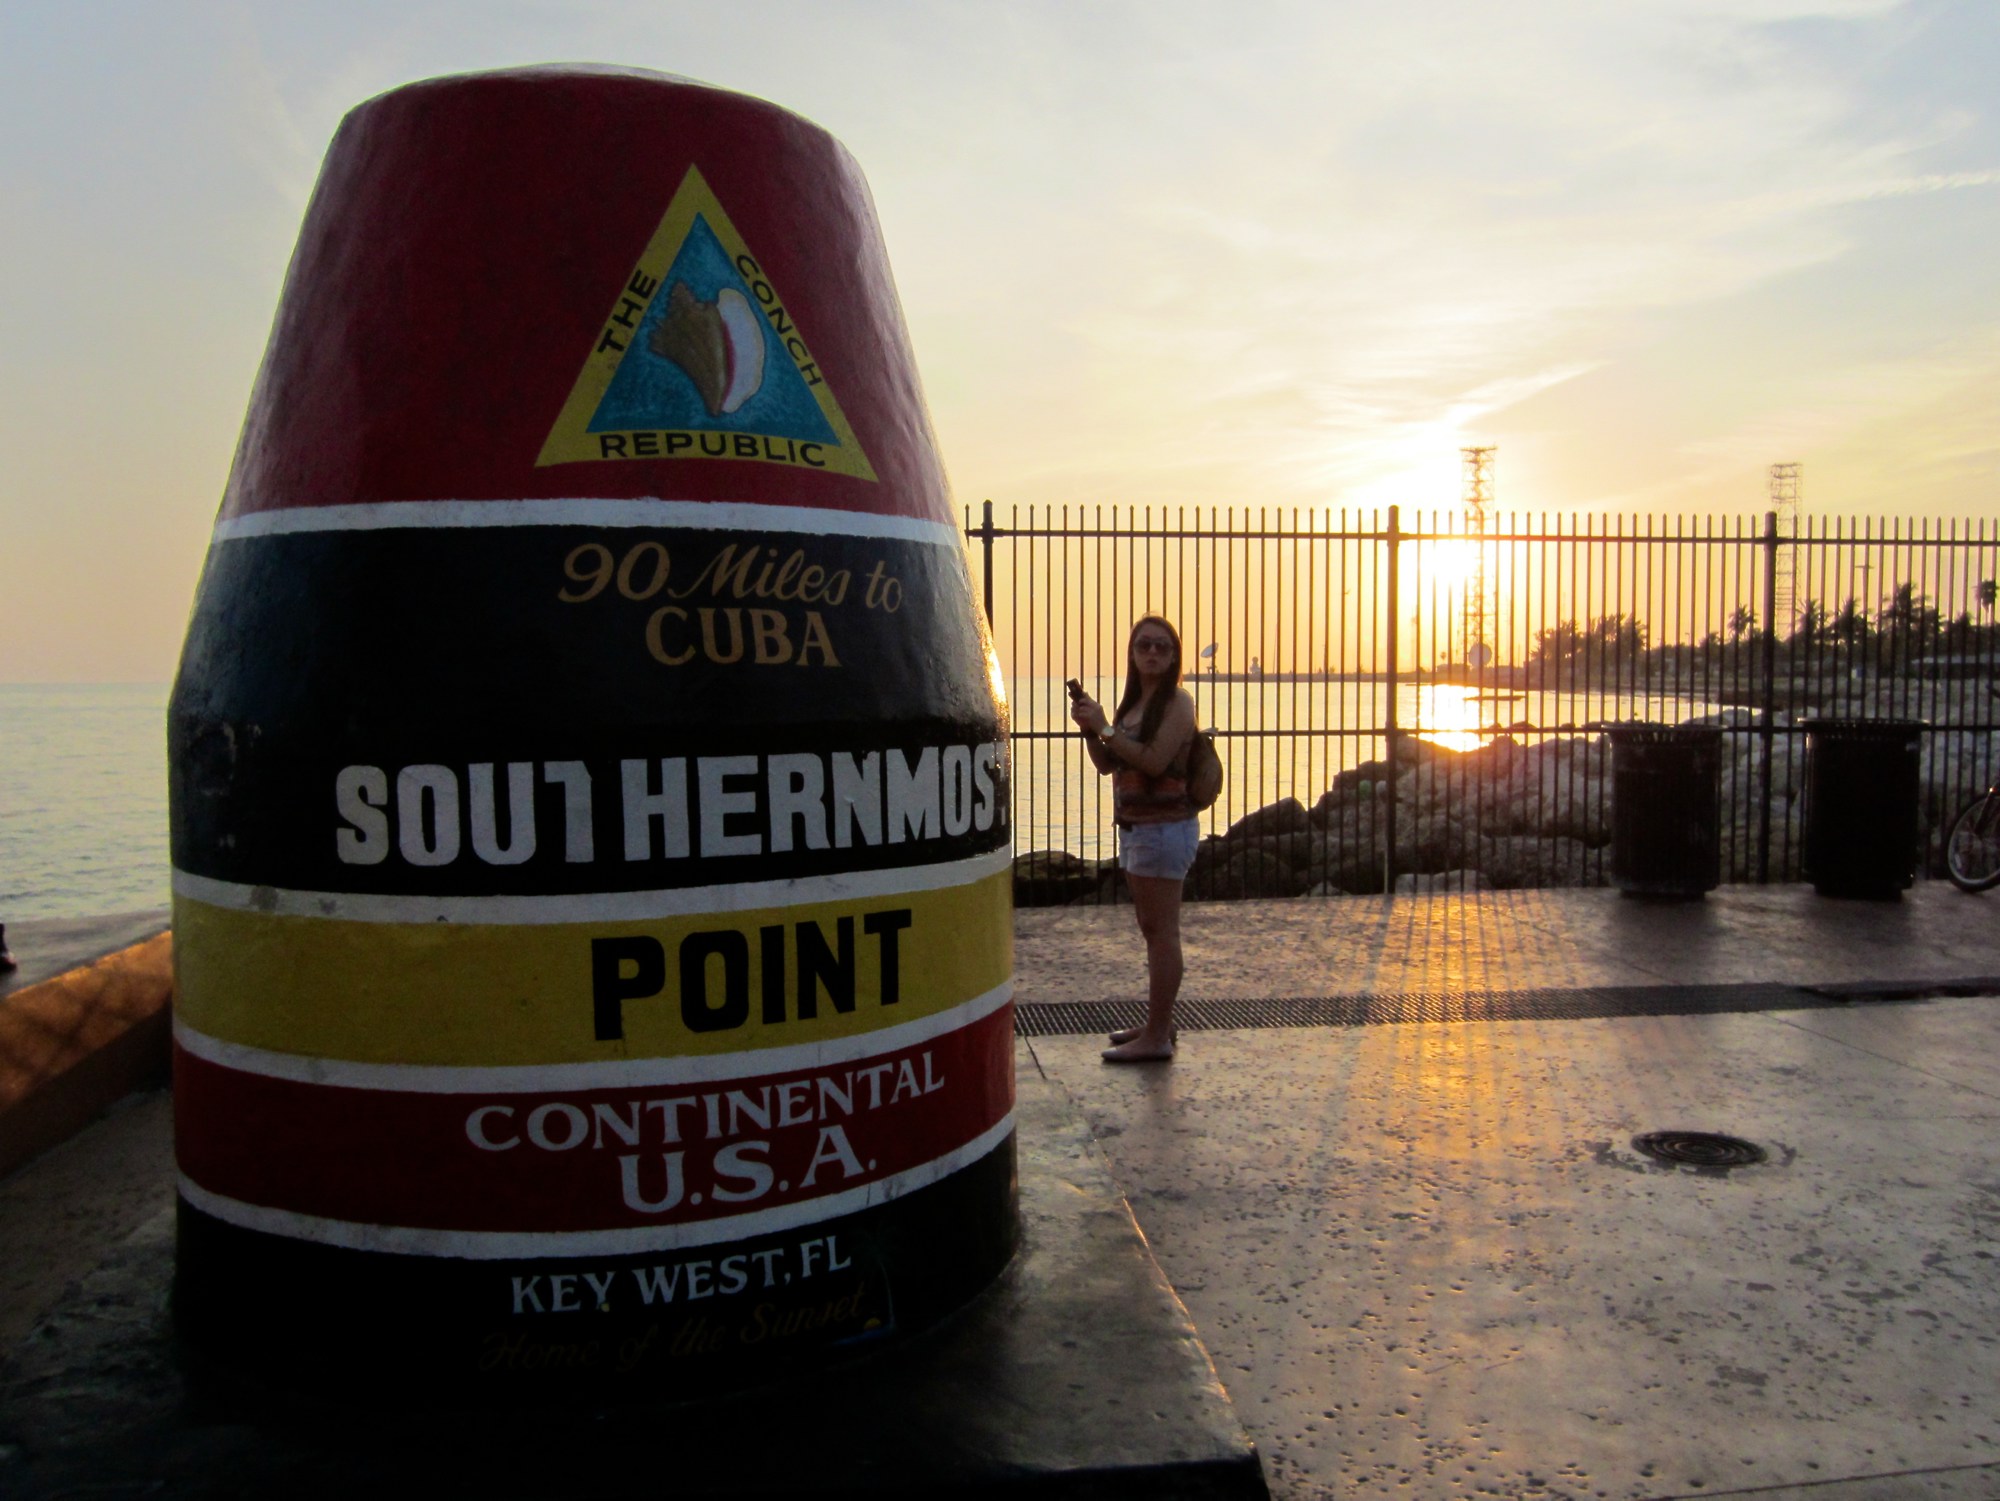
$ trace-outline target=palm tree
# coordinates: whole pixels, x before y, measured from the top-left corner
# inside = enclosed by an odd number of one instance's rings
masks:
[[[1635,657],[1645,650],[1647,629],[1637,616],[1614,614],[1593,619],[1588,628],[1588,640],[1597,651],[1608,657]]]
[[[1592,659],[1601,682],[1608,673],[1615,681],[1636,677],[1640,660],[1646,648],[1647,629],[1636,615],[1614,614],[1596,618],[1590,622],[1583,646],[1587,659]]]
[[[1828,629],[1832,637],[1850,648],[1865,643],[1871,633],[1871,628],[1865,613],[1853,597],[1849,597],[1830,623]]]
[[[1812,644],[1824,638],[1828,631],[1829,621],[1825,608],[1819,600],[1808,598],[1797,614],[1795,628],[1787,640],[1787,645],[1800,646]]]
[[[1939,617],[1928,596],[1916,596],[1914,583],[1905,582],[1898,585],[1879,613],[1877,624],[1883,632],[1922,637],[1935,634]]]
[[[1878,614],[1876,622],[1880,636],[1879,659],[1886,669],[1898,661],[1906,668],[1934,646],[1941,626],[1940,615],[1927,596],[1917,596],[1914,583],[1905,582],[1898,585]]]
[[[1739,604],[1727,618],[1726,625],[1732,643],[1739,643],[1756,628],[1757,622],[1756,612],[1747,606]]]
[[[1584,636],[1573,620],[1564,620],[1555,625],[1537,631],[1534,644],[1527,659],[1527,665],[1549,671],[1564,669],[1580,655]]]

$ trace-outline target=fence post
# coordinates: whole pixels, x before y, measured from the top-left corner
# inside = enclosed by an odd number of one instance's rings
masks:
[[[983,600],[986,619],[990,630],[993,626],[993,615],[994,541],[996,536],[993,519],[993,502],[989,498],[983,502],[983,526],[971,534],[981,538],[983,561]]]
[[[1399,505],[1390,505],[1387,534],[1387,695],[1385,733],[1389,774],[1385,784],[1387,789],[1386,840],[1384,856],[1385,895],[1393,896],[1396,878],[1395,858],[1398,821],[1398,804],[1396,788],[1399,677],[1398,664],[1399,640],[1399,548],[1400,542]]]
[[[1766,512],[1765,539],[1764,617],[1766,622],[1763,656],[1764,683],[1760,735],[1760,807],[1758,837],[1758,882],[1768,884],[1770,877],[1771,818],[1773,798],[1772,771],[1774,742],[1776,643],[1779,624],[1776,618],[1779,538],[1777,511]]]

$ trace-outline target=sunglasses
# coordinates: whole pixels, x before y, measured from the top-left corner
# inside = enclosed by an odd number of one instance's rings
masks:
[[[1154,638],[1138,638],[1133,641],[1133,651],[1138,652],[1158,652],[1171,654],[1174,650],[1174,644],[1169,640]]]

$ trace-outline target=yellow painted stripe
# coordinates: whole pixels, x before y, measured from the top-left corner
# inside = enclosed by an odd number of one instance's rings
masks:
[[[174,905],[177,1012],[184,1023],[225,1042],[325,1059],[482,1067],[737,1054],[863,1035],[943,1012],[1000,986],[1012,973],[1011,873],[1005,870],[959,887],[865,899],[634,921],[519,926],[353,922],[232,910],[177,894]],[[692,1031],[683,1019],[679,954],[690,934],[741,933],[749,957],[749,1008],[744,1024],[721,1030]],[[592,982],[592,939],[653,938],[665,953],[665,990],[622,1002],[622,1038],[597,1041]],[[840,918],[853,918],[856,1005],[840,1013],[821,991],[813,1020],[796,1016],[796,927],[811,922],[834,949]],[[763,1020],[763,940],[766,925],[785,929],[785,1021]],[[899,1002],[881,1003],[884,941],[863,931],[866,914],[907,909],[910,923],[896,934]],[[703,968],[710,1002],[721,1000],[723,961],[710,957]]]

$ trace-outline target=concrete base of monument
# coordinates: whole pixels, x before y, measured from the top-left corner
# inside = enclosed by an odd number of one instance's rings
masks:
[[[1027,1062],[1018,1070],[1022,1250],[993,1288],[937,1329],[864,1360],[712,1402],[531,1413],[400,1414],[372,1406],[242,1395],[189,1381],[177,1360],[165,1301],[173,1267],[171,1201],[92,1265],[73,1267],[70,1288],[0,1365],[0,1491],[16,1499],[130,1490],[179,1498],[266,1495],[349,1497],[385,1485],[489,1496],[1034,1496],[1256,1498],[1268,1495],[1259,1462],[1183,1306],[1163,1277],[1068,1095]]]

